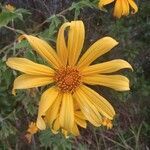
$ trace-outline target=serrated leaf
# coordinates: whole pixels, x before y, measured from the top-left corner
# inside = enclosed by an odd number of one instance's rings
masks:
[[[0,139],[4,139],[8,137],[8,136],[13,134],[13,136],[16,132],[16,128],[15,127],[10,124],[12,123],[10,123],[7,121],[8,122],[4,121],[6,122],[2,121],[1,126],[0,135]]]
[[[67,139],[61,134],[53,134],[50,129],[46,129],[48,130],[45,130],[41,132],[40,133],[39,139],[41,143],[41,145],[45,147],[49,147],[53,149],[60,150],[58,149],[64,150],[62,149],[67,150],[65,149],[69,150],[69,149],[71,150],[72,141],[71,138]]]
[[[29,48],[30,47],[29,43],[25,40],[21,40],[23,41],[16,43],[15,47],[16,49]]]
[[[12,78],[12,72],[9,71],[11,70],[5,70],[7,71],[3,72],[3,75],[2,75],[6,84],[6,88],[7,87],[10,85]]]
[[[96,6],[90,1],[88,0],[82,0],[80,1],[76,3],[75,2],[71,4],[73,5],[68,9],[70,10],[77,9],[81,9],[85,7],[89,7],[92,8]]]
[[[35,62],[36,62],[36,58],[37,60],[36,56],[32,50],[29,50],[25,52],[24,57],[29,59]]]
[[[27,109],[26,109],[28,114],[32,116],[33,116],[37,113],[37,109],[36,108],[33,104],[29,104],[27,107]]]
[[[95,8],[95,5],[89,0],[82,0],[76,3],[76,1],[75,3],[74,1],[69,9],[71,12],[71,10],[75,10],[75,14],[74,19],[77,19],[80,13],[80,10],[86,7],[93,8]]]
[[[50,40],[54,42],[56,41],[55,33],[57,33],[58,28],[61,23],[61,20],[59,19],[60,18],[54,15],[46,20],[48,20],[48,22],[52,22],[51,23],[48,29],[44,30],[44,32],[40,33],[40,36],[44,38],[46,40]]]
[[[18,9],[17,10],[16,8],[15,13],[25,14],[30,15],[31,14],[28,10],[21,8]]]
[[[18,17],[19,16],[14,13],[10,12],[3,12],[1,13],[0,14],[0,27],[7,25],[9,22]]]
[[[24,9],[20,8],[22,9],[17,9],[13,12],[7,11],[2,11],[0,14],[0,27],[5,26],[10,22],[15,19],[17,18],[23,21],[23,14],[30,14],[30,12],[28,10]]]

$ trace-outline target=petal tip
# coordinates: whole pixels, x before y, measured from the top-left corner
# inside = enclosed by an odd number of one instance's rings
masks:
[[[13,63],[11,63],[13,59],[13,57],[11,57],[7,59],[6,64],[7,66],[11,68],[11,64]]]
[[[15,97],[16,95],[16,91],[13,87],[12,92],[12,93]]]
[[[17,40],[19,41],[17,42],[21,42],[27,35],[25,34],[23,34],[19,36]]]
[[[133,67],[131,66],[130,68],[132,72],[134,71]]]
[[[107,36],[103,38],[110,41],[109,42],[113,43],[114,45],[118,45],[120,43],[118,41],[113,38],[109,36]]]
[[[46,126],[44,120],[40,117],[37,118],[36,126],[41,130],[45,130],[46,128]]]

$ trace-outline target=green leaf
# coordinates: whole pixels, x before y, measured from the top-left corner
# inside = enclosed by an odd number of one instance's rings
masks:
[[[53,149],[60,150],[71,150],[72,148],[72,139],[70,138],[66,139],[62,134],[53,134],[50,129],[46,129],[48,130],[41,131],[40,134],[39,139],[41,143],[41,146],[43,146],[47,148],[49,147]]]
[[[81,9],[85,7],[95,8],[94,7],[96,6],[89,0],[82,0],[76,3],[74,2],[73,1],[72,5],[69,10],[77,9]]]
[[[29,11],[21,8],[22,9],[17,9],[13,12],[6,11],[2,11],[0,14],[0,27],[5,26],[10,22],[13,20],[18,18],[19,19],[23,21],[23,14],[28,14],[29,16],[30,12]]]
[[[18,17],[19,16],[12,12],[3,12],[1,13],[0,14],[0,27],[7,25],[9,22]]]
[[[11,70],[7,70],[2,74],[4,75],[2,75],[6,84],[7,89],[8,88],[11,82],[12,78],[12,72],[9,71]]]
[[[78,17],[80,13],[81,9],[86,8],[84,7],[95,8],[97,7],[89,0],[82,0],[78,2],[76,3],[77,2],[73,2],[71,7],[69,8],[70,12],[71,10],[75,10],[75,14],[74,19],[78,19]]]
[[[18,9],[17,10],[16,8],[15,13],[25,14],[30,15],[31,14],[28,10],[21,8]]]
[[[24,57],[36,62],[36,58],[37,60],[35,53],[31,50],[27,50],[26,52],[25,50]]]
[[[27,49],[31,48],[31,47],[27,41],[25,40],[20,41],[22,42],[17,42],[15,46],[15,50],[16,49],[29,48]]]
[[[2,121],[1,124],[0,137],[0,139],[4,139],[13,134],[14,135],[15,135],[17,130],[16,129],[11,123],[7,121],[8,122],[4,121],[6,122]]]
[[[48,40],[55,42],[56,40],[55,33],[57,33],[59,25],[61,24],[61,20],[58,18],[60,17],[58,17],[54,15],[47,19],[47,22],[51,22],[51,23],[48,29],[44,30],[44,32],[42,32],[41,31],[40,36],[44,38],[44,39],[50,41]]]

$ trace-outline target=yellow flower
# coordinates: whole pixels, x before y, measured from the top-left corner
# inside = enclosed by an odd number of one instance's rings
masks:
[[[129,80],[125,76],[121,75],[109,75],[123,68],[128,68],[132,69],[131,65],[127,62],[121,59],[117,59],[106,62],[91,65],[91,63],[99,57],[108,52],[119,43],[111,37],[105,37],[100,39],[96,42],[79,58],[83,45],[85,36],[85,32],[84,25],[82,21],[71,21],[63,24],[60,28],[58,34],[56,46],[57,52],[46,42],[43,40],[31,35],[22,35],[19,39],[21,40],[25,38],[39,55],[49,63],[49,67],[44,65],[35,63],[25,58],[9,58],[6,63],[10,67],[16,70],[20,71],[24,73],[15,79],[13,89],[14,94],[16,89],[25,89],[47,85],[51,85],[42,95],[39,104],[38,114],[37,121],[37,126],[40,130],[44,130],[46,127],[45,115],[48,118],[50,127],[56,131],[55,124],[61,126],[59,127],[69,133],[73,133],[74,127],[77,124],[81,126],[76,118],[77,111],[82,112],[79,116],[83,122],[85,119],[95,126],[97,127],[101,125],[103,117],[113,120],[115,113],[114,109],[108,101],[96,92],[86,85],[99,85],[108,87],[118,91],[125,91],[129,90]],[[66,29],[68,32],[67,42],[66,43],[65,33]]]
[[[37,133],[38,129],[35,122],[31,122],[29,125],[29,127],[27,131],[28,133],[33,134]]]
[[[32,136],[37,133],[39,129],[37,127],[35,122],[31,122],[29,125],[28,129],[27,130],[27,134],[25,136],[29,143],[31,143]]]
[[[115,1],[116,1],[115,4],[114,12],[113,15],[118,18],[122,17],[120,16],[125,16],[129,15],[130,11],[130,5],[133,10],[133,11],[130,12],[133,14],[135,14],[138,10],[138,8],[135,2],[133,1],[135,0],[100,0],[99,4],[99,8],[101,9],[105,9],[103,8],[106,4],[107,5]]]
[[[6,6],[5,4],[5,9],[8,11],[13,12],[15,9],[15,7],[9,4],[7,4]]]

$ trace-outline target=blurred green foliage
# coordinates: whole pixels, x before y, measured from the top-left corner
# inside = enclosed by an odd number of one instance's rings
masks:
[[[148,138],[150,138],[149,109],[150,104],[149,100],[150,96],[150,49],[149,45],[150,33],[150,0],[138,1],[139,12],[133,16],[129,16],[118,20],[114,19],[110,14],[111,8],[106,12],[99,11],[96,5],[97,1],[88,0],[74,1],[73,2],[68,0],[65,9],[59,5],[55,4],[58,10],[62,10],[47,17],[44,13],[44,9],[34,8],[35,11],[28,6],[24,7],[30,9],[26,10],[23,6],[18,6],[14,12],[7,12],[3,6],[0,15],[0,94],[0,149],[14,149],[18,150],[23,149],[45,149],[49,148],[59,150],[78,149],[82,150],[89,149],[106,149],[119,150],[123,149],[132,150],[145,150],[150,148]],[[101,37],[108,35],[113,37],[119,41],[119,46],[111,52],[103,57],[104,60],[118,58],[123,58],[130,62],[134,68],[134,72],[125,71],[125,74],[130,78],[131,84],[131,90],[128,92],[121,93],[109,90],[110,91],[106,93],[105,89],[99,91],[105,94],[112,102],[116,109],[117,114],[114,124],[114,128],[108,131],[104,128],[94,128],[93,126],[89,126],[87,130],[82,130],[80,138],[70,137],[69,139],[65,139],[61,134],[53,135],[50,130],[46,130],[39,133],[34,137],[31,144],[27,143],[24,136],[29,122],[36,119],[38,101],[39,101],[42,90],[42,88],[30,90],[25,90],[17,91],[17,96],[13,96],[11,92],[13,84],[13,81],[18,74],[18,72],[12,70],[7,67],[5,63],[8,57],[13,56],[19,56],[28,58],[36,62],[45,63],[39,56],[33,52],[29,44],[25,41],[18,43],[16,40],[21,33],[27,33],[37,35],[52,43],[54,47],[58,30],[61,24],[66,21],[70,21],[75,19],[81,19],[85,22],[86,30],[86,36],[85,47],[89,47],[89,45]],[[40,18],[33,17],[38,11],[43,12],[42,22]],[[46,3],[42,0],[41,4],[45,7]]]

